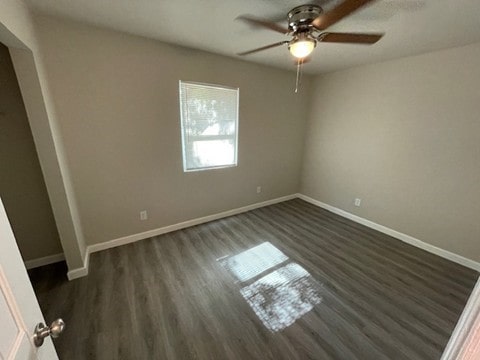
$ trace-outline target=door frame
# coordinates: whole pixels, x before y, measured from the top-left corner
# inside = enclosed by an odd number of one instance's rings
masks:
[[[0,40],[9,50],[21,92],[47,190],[68,268],[68,274],[69,279],[87,275],[88,271],[86,261],[86,248],[78,212],[78,208],[68,167],[62,141],[60,137],[52,99],[45,70],[42,61],[40,46],[35,33],[35,25],[27,6],[20,0],[5,0],[0,3]]]
[[[441,358],[441,360],[455,360],[459,359],[466,360],[471,360],[478,359],[480,355],[480,277],[475,286],[459,319]]]

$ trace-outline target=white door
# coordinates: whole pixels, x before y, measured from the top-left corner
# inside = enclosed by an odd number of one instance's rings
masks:
[[[33,335],[36,324],[40,322],[44,323],[43,317],[25,268],[3,205],[0,198],[0,325],[0,360],[38,360],[54,360],[58,358],[52,342],[50,338],[45,338],[44,344],[37,348],[33,342]]]

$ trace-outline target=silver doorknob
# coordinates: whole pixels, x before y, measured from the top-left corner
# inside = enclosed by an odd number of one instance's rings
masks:
[[[38,323],[35,328],[33,338],[35,346],[38,347],[42,346],[44,342],[44,338],[50,336],[53,338],[57,338],[63,331],[65,327],[65,322],[60,318],[52,322],[50,326],[46,326],[42,323]]]

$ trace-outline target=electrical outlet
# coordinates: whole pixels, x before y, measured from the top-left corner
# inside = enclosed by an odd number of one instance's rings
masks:
[[[354,205],[357,207],[360,207],[361,205],[361,200],[360,198],[356,198],[354,201]]]
[[[144,210],[140,212],[140,220],[147,220],[148,218],[148,214],[146,210]]]
[[[261,186],[257,186],[256,192],[259,193],[261,193],[262,189]]]

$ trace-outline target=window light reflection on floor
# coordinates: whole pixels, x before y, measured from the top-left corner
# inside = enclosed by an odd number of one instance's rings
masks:
[[[289,259],[288,257],[269,242],[265,242],[248,250],[247,250],[237,255],[225,258],[219,259],[219,261],[232,275],[240,281],[244,282],[281,263]]]
[[[289,264],[263,277],[252,284],[241,289],[241,293],[263,323],[268,329],[275,332],[283,329],[291,325],[298,319],[311,310],[317,304],[321,303],[321,298],[314,280],[306,270],[296,263],[289,263]]]
[[[259,245],[234,256],[217,259],[229,272],[243,284],[240,292],[244,298],[262,322],[266,328],[273,332],[279,331],[291,325],[297,320],[313,309],[313,307],[321,302],[320,291],[321,287],[309,273],[297,263],[289,262],[289,258],[269,242],[265,242]],[[260,275],[264,275],[256,280]]]

